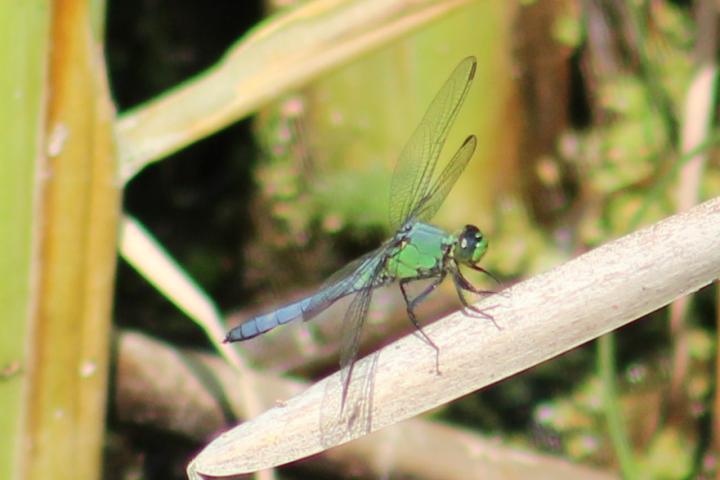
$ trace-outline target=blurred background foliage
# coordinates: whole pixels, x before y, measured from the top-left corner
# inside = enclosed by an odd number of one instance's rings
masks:
[[[677,211],[678,173],[690,159],[683,147],[683,124],[699,120],[684,117],[689,87],[699,64],[696,47],[702,27],[697,14],[702,2],[655,0],[597,2],[567,1],[478,2],[385,48],[359,58],[265,108],[254,117],[221,131],[144,170],[126,188],[125,210],[142,221],[226,312],[240,311],[239,318],[281,302],[317,285],[332,271],[387,237],[387,192],[394,161],[440,83],[460,59],[472,53],[479,58],[478,76],[448,142],[450,151],[470,132],[479,136],[479,150],[435,221],[451,230],[466,223],[480,224],[492,241],[485,265],[508,285]],[[679,352],[664,310],[630,325],[617,334],[611,362],[618,368],[613,389],[608,387],[605,367],[594,345],[588,345],[452,404],[435,416],[515,443],[628,474],[640,471],[648,478],[711,477],[718,469],[712,406],[716,383],[716,299],[711,288],[700,292],[683,315],[685,350]],[[173,7],[147,0],[109,1],[107,54],[113,91],[121,112],[172,87],[213,64],[236,39],[271,10],[293,7],[252,2],[173,2]],[[140,329],[179,345],[208,348],[204,335],[125,265],[120,265],[114,318],[120,326]],[[149,478],[168,478],[181,472],[188,455],[197,447],[169,434],[115,421],[116,440],[109,459],[132,458]],[[714,153],[715,129],[712,125],[701,151],[709,155],[696,196],[706,199],[720,192],[720,173]],[[630,443],[627,449],[608,430],[607,391],[614,389]],[[439,294],[440,312],[456,308],[451,289]],[[312,371],[296,366],[291,373],[315,376],[333,369],[331,362]],[[682,354],[689,365],[678,378],[672,366]],[[302,359],[274,360],[276,364],[302,364]],[[630,455],[635,471],[617,458]],[[680,395],[668,395],[672,385],[681,385]],[[179,452],[168,457],[169,443]]]

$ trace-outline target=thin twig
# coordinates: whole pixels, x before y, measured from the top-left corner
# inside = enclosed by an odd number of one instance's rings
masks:
[[[717,76],[717,65],[715,60],[717,41],[717,8],[715,0],[701,0],[698,4],[696,15],[698,30],[694,55],[696,59],[697,71],[686,97],[681,135],[681,152],[685,154],[693,150],[708,139],[712,125],[715,100],[715,87]],[[689,363],[689,352],[686,319],[689,298],[680,298],[670,306],[670,334],[673,341],[672,372],[670,394],[671,403],[678,411],[683,411],[685,385]],[[677,209],[682,212],[698,202],[701,178],[707,159],[707,150],[700,150],[680,170],[678,189],[676,193]]]
[[[603,409],[609,436],[623,477],[631,479],[638,478],[638,469],[629,435],[628,435],[617,387],[617,371],[615,353],[615,334],[611,333],[601,336],[598,342],[598,371],[602,379],[603,391]]]

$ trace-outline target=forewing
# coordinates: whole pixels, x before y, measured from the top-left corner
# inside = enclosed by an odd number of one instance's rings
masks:
[[[399,157],[391,182],[389,218],[391,226],[396,229],[408,220],[420,201],[427,196],[438,158],[451,127],[467,94],[476,70],[476,57],[466,57],[455,69],[433,100],[421,121],[407,143]]]
[[[421,199],[410,215],[420,221],[429,221],[439,209],[454,185],[466,167],[476,148],[477,142],[476,136],[472,135],[466,138],[466,139],[439,176],[424,198]]]
[[[323,283],[318,292],[310,301],[303,315],[304,320],[308,320],[312,318],[328,307],[337,300],[351,293],[357,288],[357,285],[363,277],[370,279],[375,268],[380,261],[386,247],[383,246],[364,255],[346,265],[334,273]]]

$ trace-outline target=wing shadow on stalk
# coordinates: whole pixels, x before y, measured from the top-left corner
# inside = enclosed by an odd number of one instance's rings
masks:
[[[319,427],[321,434],[321,442],[325,449],[365,435],[371,431],[374,400],[374,384],[377,365],[380,355],[378,351],[355,363],[349,383],[345,384],[342,375],[335,375],[332,380],[327,383],[323,396],[320,412]]]

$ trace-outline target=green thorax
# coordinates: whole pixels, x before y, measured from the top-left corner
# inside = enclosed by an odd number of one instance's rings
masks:
[[[417,222],[402,229],[397,235],[398,244],[390,251],[385,270],[387,276],[397,279],[423,277],[437,273],[442,269],[446,258],[456,240],[454,236],[435,226],[421,222]]]

